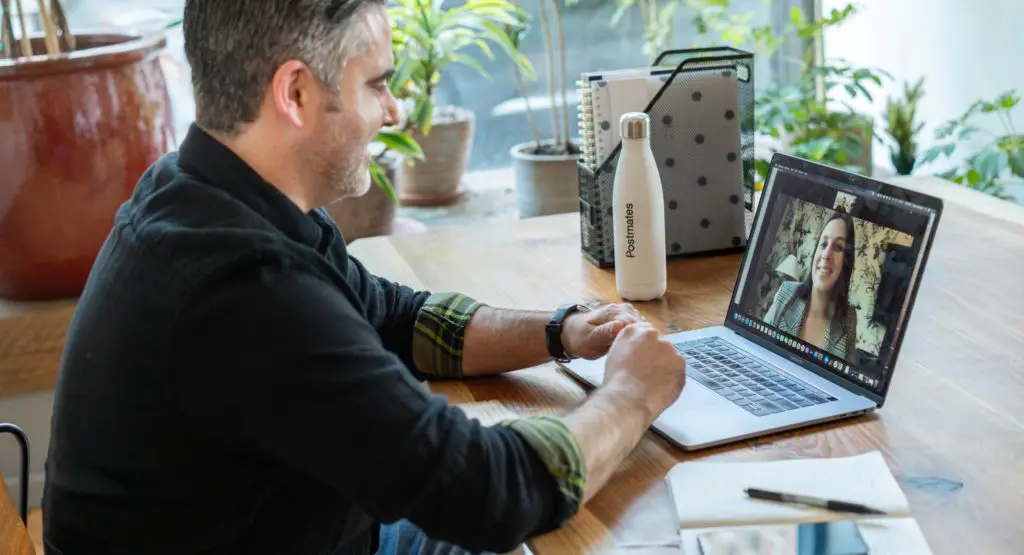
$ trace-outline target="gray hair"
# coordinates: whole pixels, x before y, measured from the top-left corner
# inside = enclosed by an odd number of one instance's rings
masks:
[[[386,0],[186,0],[183,22],[184,50],[191,67],[196,106],[196,124],[207,130],[231,136],[238,134],[240,125],[255,121],[266,88],[280,64],[293,58],[307,63],[315,77],[336,93],[339,88],[338,75],[349,59],[362,53],[367,46],[365,26],[358,24],[370,6],[383,6]]]

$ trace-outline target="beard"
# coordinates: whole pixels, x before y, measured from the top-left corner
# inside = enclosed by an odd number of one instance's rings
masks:
[[[346,135],[343,127],[327,113],[318,135],[308,138],[300,150],[303,167],[308,171],[319,197],[324,199],[322,204],[329,204],[347,197],[363,196],[372,184],[368,166],[369,158],[365,145],[359,139]]]

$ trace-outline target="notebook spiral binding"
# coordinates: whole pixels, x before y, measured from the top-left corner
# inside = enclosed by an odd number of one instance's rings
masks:
[[[730,47],[713,47],[663,51],[651,66],[665,68],[660,77],[662,84],[643,111],[649,114],[651,121],[650,141],[662,179],[666,210],[666,250],[668,258],[741,251],[746,247],[754,190],[754,57],[752,53]],[[594,127],[595,104],[589,83],[577,81],[580,98],[578,117],[582,151],[577,163],[581,236],[581,248],[586,258],[599,267],[614,267],[614,246],[611,198],[620,143],[602,160],[597,159],[598,132]],[[619,124],[602,121],[603,129]]]
[[[594,144],[596,139],[593,121],[593,95],[591,90],[583,81],[577,81],[577,91],[579,99],[578,117],[579,132],[581,139],[581,149],[580,158],[581,162],[588,166],[596,165],[596,151]]]

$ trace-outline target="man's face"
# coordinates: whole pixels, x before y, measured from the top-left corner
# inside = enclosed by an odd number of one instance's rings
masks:
[[[344,197],[364,195],[371,184],[369,170],[370,156],[367,149],[380,127],[397,124],[397,106],[387,84],[394,65],[391,43],[390,25],[383,8],[373,8],[354,24],[365,26],[367,46],[363,54],[350,59],[340,74],[340,94],[336,94],[325,87],[326,101],[320,104],[318,118],[298,149],[305,168],[311,171],[317,196],[329,203]]]

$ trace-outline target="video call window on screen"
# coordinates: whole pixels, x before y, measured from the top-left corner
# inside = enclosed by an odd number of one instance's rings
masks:
[[[767,226],[745,279],[740,306],[749,327],[838,372],[854,378],[873,389],[880,389],[888,376],[889,362],[929,221],[929,215],[883,199],[864,190],[864,195],[848,189],[804,186],[807,178],[782,171],[776,173],[772,187],[778,189],[761,225]]]

